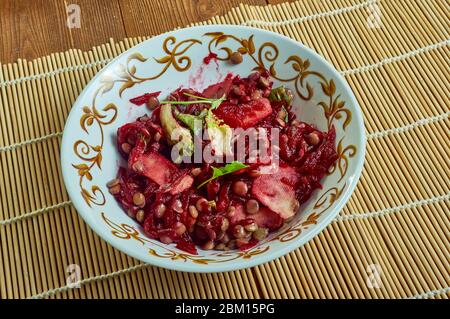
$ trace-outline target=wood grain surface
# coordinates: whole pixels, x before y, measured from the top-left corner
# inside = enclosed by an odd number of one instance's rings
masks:
[[[0,0],[0,63],[15,62],[18,58],[31,59],[36,58],[50,53],[64,51],[70,48],[89,49],[94,46],[107,42],[110,37],[119,40],[128,37],[159,34],[195,22],[206,20],[214,16],[224,14],[241,3],[255,5],[276,4],[287,0],[224,0],[220,1],[212,0]],[[81,12],[81,28],[68,28],[66,7],[71,4],[76,4],[80,6]]]

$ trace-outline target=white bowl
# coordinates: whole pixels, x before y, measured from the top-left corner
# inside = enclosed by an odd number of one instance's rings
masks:
[[[363,165],[365,150],[365,133],[361,111],[351,89],[341,75],[331,65],[315,52],[299,43],[281,35],[263,30],[238,26],[213,25],[183,29],[157,36],[134,47],[117,57],[95,76],[79,96],[70,113],[64,131],[61,154],[62,171],[66,187],[75,207],[89,226],[108,243],[129,255],[145,262],[169,269],[193,272],[215,272],[236,270],[257,265],[277,258],[303,245],[315,236],[333,220],[350,197],[358,181]],[[181,85],[200,89],[220,79],[229,72],[246,76],[257,66],[263,66],[275,74],[275,86],[281,83],[295,92],[294,105],[301,106],[295,110],[301,120],[311,123],[325,131],[332,122],[336,129],[339,158],[333,170],[322,181],[323,189],[316,190],[308,202],[303,205],[293,220],[255,247],[247,251],[199,251],[199,255],[191,255],[177,249],[173,244],[169,245],[147,238],[139,225],[125,213],[107,189],[106,183],[115,177],[120,161],[115,140],[117,128],[148,111],[143,107],[136,107],[127,101],[146,92],[162,91],[162,98]],[[239,48],[245,52],[243,62],[234,66],[224,58]],[[220,60],[205,65],[202,60],[211,51],[217,53]]]

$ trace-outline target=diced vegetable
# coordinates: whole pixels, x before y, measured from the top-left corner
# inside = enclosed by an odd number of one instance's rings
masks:
[[[174,145],[178,148],[180,156],[173,161],[177,163],[181,162],[182,156],[192,156],[194,148],[193,139],[191,134],[189,130],[183,127],[178,123],[174,117],[172,112],[172,108],[170,104],[165,104],[161,106],[160,113],[160,120],[167,140],[169,144]]]

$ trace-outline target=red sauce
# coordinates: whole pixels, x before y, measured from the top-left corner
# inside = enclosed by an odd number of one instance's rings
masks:
[[[203,60],[206,65],[208,65],[211,61],[212,60],[216,60],[217,58],[217,54],[216,54],[212,52],[210,52]]]

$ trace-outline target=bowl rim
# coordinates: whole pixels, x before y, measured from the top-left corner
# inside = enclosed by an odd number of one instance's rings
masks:
[[[227,272],[253,267],[279,258],[302,246],[319,234],[338,215],[353,193],[360,177],[363,168],[366,150],[366,137],[362,110],[351,88],[345,78],[337,71],[335,67],[317,52],[301,43],[286,36],[272,31],[247,26],[212,24],[214,25],[195,26],[169,31],[148,39],[130,48],[114,58],[95,75],[84,88],[73,104],[65,123],[61,144],[61,150],[60,162],[63,180],[69,196],[77,212],[91,229],[101,238],[114,247],[127,255],[151,265],[177,271],[204,273]],[[165,259],[149,256],[150,261],[145,261],[136,253],[120,241],[106,235],[98,223],[94,222],[91,215],[85,211],[80,198],[73,193],[68,170],[64,169],[63,163],[66,163],[69,149],[67,141],[69,137],[68,124],[75,115],[75,106],[85,99],[91,85],[107,71],[109,67],[131,52],[143,47],[150,41],[178,32],[183,32],[202,29],[206,31],[218,28],[224,30],[237,31],[242,29],[260,33],[286,41],[315,56],[331,73],[334,79],[338,80],[348,94],[350,102],[354,105],[355,111],[353,115],[358,125],[359,131],[362,135],[355,163],[355,171],[348,185],[331,211],[313,228],[304,236],[283,244],[280,248],[260,255],[253,256],[253,258],[230,263],[216,263],[200,266],[195,264],[175,262],[170,259]]]

